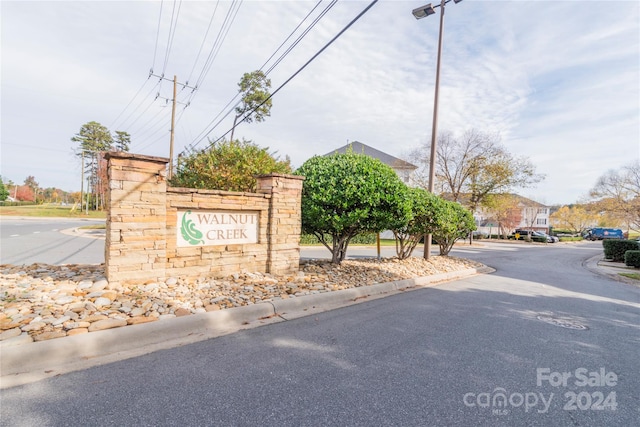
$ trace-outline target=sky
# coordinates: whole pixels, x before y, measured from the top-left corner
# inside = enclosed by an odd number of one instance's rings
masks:
[[[19,184],[32,175],[42,188],[55,187],[67,191],[80,191],[81,161],[73,154],[79,145],[70,140],[86,122],[97,121],[111,130],[131,133],[133,153],[169,158],[172,79],[176,76],[178,84],[174,154],[205,148],[230,130],[239,81],[244,73],[259,69],[268,70],[273,92],[284,84],[273,97],[271,115],[263,122],[238,125],[234,137],[250,140],[283,158],[288,155],[295,168],[314,155],[323,155],[354,140],[401,158],[431,139],[440,7],[429,17],[417,21],[410,12],[425,3],[418,1],[379,1],[294,77],[287,81],[372,2],[368,1],[272,1],[9,1],[1,0],[0,176]],[[444,24],[439,103],[438,129],[456,135],[470,129],[496,134],[512,156],[529,159],[546,178],[534,187],[517,190],[519,194],[549,205],[574,203],[584,198],[600,176],[640,158],[640,3],[636,1],[497,1],[467,0],[447,3]],[[280,61],[276,62],[306,30],[306,35]]]

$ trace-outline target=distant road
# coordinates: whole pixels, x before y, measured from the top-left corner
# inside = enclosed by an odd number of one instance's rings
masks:
[[[26,264],[41,263],[57,265],[66,264],[99,264],[104,262],[104,230],[87,230],[81,234],[70,232],[75,228],[93,224],[102,224],[105,220],[46,218],[4,217],[0,218],[0,264]],[[483,240],[476,247],[460,246],[453,249],[450,255],[476,260],[481,262],[490,261],[496,257],[523,249],[527,244],[495,243]],[[323,246],[303,246],[300,251],[301,259],[331,259],[331,253]],[[348,248],[347,258],[377,257],[376,246],[357,246],[353,245]],[[395,256],[395,246],[382,246],[380,256],[386,258]],[[560,246],[554,245],[538,246],[542,250],[549,250]],[[423,248],[419,246],[413,254],[421,257]],[[433,246],[432,255],[438,255],[438,246]]]
[[[0,264],[12,264],[17,265],[38,263],[53,264],[99,264],[104,262],[104,239],[99,239],[64,233],[62,231],[88,225],[104,223],[104,220],[52,218],[34,218],[1,216],[0,221]]]

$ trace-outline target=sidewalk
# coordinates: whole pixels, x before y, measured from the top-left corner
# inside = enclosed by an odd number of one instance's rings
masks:
[[[637,286],[640,286],[640,281],[620,275],[620,273],[640,273],[640,269],[627,266],[623,263],[608,261],[604,259],[602,255],[599,255],[589,260],[589,261],[593,260],[592,263],[593,264],[590,268],[601,274],[605,275],[615,280],[630,284]]]

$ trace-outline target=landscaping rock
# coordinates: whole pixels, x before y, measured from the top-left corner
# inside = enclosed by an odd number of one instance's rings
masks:
[[[254,304],[261,302],[358,287],[379,283],[419,277],[477,267],[482,264],[460,258],[436,256],[427,261],[422,258],[409,258],[401,261],[396,258],[345,260],[338,266],[324,260],[304,261],[297,274],[279,276],[253,272],[238,272],[226,278],[204,278],[193,280],[172,277],[163,282],[151,282],[134,285],[112,287],[104,277],[104,265],[75,265],[57,266],[42,264],[27,266],[0,265],[0,340],[4,346],[68,336],[189,315]]]

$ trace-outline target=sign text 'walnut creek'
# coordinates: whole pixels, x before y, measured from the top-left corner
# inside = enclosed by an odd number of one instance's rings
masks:
[[[177,221],[178,232],[177,247],[186,247],[220,245],[258,243],[259,213],[248,211],[230,211],[178,210]]]

